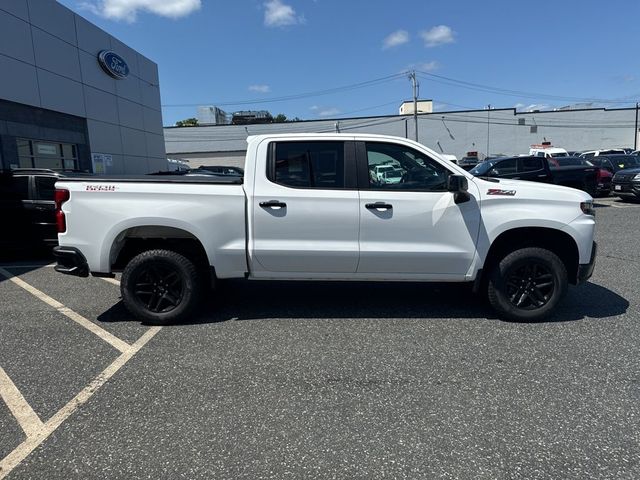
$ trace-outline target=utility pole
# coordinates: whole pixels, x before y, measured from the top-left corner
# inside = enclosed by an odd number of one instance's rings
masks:
[[[490,104],[486,107],[488,108],[487,121],[487,157],[491,156],[490,155],[489,151],[490,143],[490,114],[491,106]]]
[[[418,88],[419,86],[417,81],[415,69],[409,73],[408,77],[412,81],[413,97],[414,112],[413,113],[414,117],[415,135],[415,141],[418,142],[418,109],[417,105],[418,95]]]
[[[637,149],[638,129],[638,111],[639,105],[640,104],[636,103],[635,116],[635,121],[634,140],[634,151],[638,150]]]

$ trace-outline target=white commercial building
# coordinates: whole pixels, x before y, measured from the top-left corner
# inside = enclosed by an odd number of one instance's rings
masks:
[[[135,174],[168,169],[165,152],[157,65],[150,60],[54,0],[0,0],[0,166],[4,169],[27,167],[83,170],[109,174]]]

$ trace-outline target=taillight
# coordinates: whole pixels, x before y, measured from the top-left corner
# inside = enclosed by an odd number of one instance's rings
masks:
[[[62,204],[69,200],[70,196],[70,192],[65,189],[56,189],[54,198],[55,202],[56,214],[56,219],[57,229],[58,233],[66,233],[66,220],[64,212],[62,210]]]
[[[597,172],[597,178],[599,181],[605,179],[612,178],[613,175],[608,170],[602,169],[598,169]]]

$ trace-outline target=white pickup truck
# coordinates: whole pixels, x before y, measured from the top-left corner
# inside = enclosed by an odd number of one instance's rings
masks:
[[[110,276],[121,271],[121,295],[130,312],[147,322],[160,324],[179,321],[190,315],[216,279],[243,278],[258,280],[318,280],[470,282],[476,291],[486,291],[491,304],[502,318],[524,321],[539,320],[555,309],[570,284],[581,284],[592,275],[596,252],[594,238],[595,219],[591,196],[581,191],[552,185],[509,180],[477,178],[420,144],[403,138],[374,135],[325,134],[291,134],[249,136],[244,177],[205,177],[67,178],[56,183],[56,195],[59,245],[56,249],[57,271],[78,276]],[[378,165],[390,165],[402,175],[398,182],[385,182],[376,173]]]

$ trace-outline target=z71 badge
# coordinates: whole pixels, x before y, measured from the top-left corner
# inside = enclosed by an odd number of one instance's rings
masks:
[[[494,189],[488,189],[487,194],[488,195],[496,195],[509,196],[513,196],[516,194],[516,190],[512,190]]]

